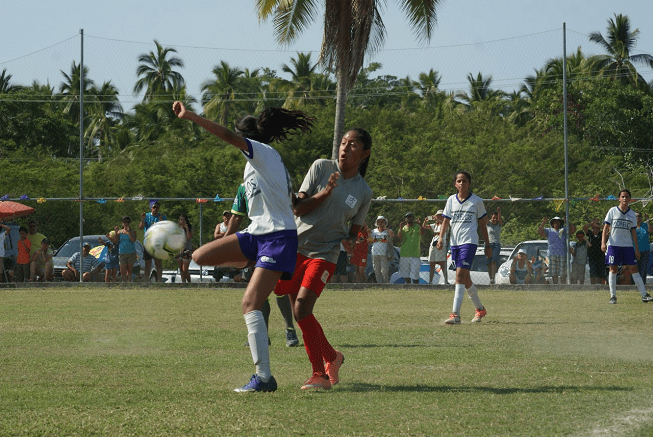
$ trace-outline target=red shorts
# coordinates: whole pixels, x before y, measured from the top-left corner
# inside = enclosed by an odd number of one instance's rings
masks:
[[[303,287],[313,292],[319,297],[322,291],[335,271],[336,264],[320,259],[309,258],[303,255],[298,253],[295,270],[291,280],[279,280],[274,291],[276,295],[282,295],[297,294],[302,286]]]

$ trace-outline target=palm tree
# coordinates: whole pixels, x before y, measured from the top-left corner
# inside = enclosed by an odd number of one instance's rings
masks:
[[[110,81],[103,83],[101,89],[93,88],[91,92],[92,96],[88,106],[88,115],[85,130],[85,137],[91,146],[95,146],[100,160],[101,161],[104,154],[106,154],[113,144],[113,132],[114,128],[123,117],[123,110],[118,99],[118,91]]]
[[[226,125],[229,119],[229,112],[237,107],[235,102],[239,89],[239,78],[244,75],[244,71],[237,68],[231,68],[227,62],[221,61],[220,65],[215,66],[212,71],[216,79],[204,82],[200,88],[203,92],[202,99],[202,103],[204,110],[204,114],[209,118],[216,120],[221,124]]]
[[[614,19],[608,19],[607,37],[604,38],[602,34],[598,32],[590,33],[590,41],[598,43],[608,53],[605,55],[599,55],[600,65],[605,75],[626,84],[630,83],[636,86],[646,85],[646,81],[638,73],[633,64],[653,65],[653,56],[645,53],[635,55],[631,55],[635,47],[639,34],[639,28],[632,31],[629,18],[621,14],[615,14]]]
[[[185,85],[185,81],[182,74],[172,69],[175,67],[183,67],[184,63],[181,59],[175,56],[168,58],[168,54],[177,53],[176,50],[170,47],[164,47],[155,40],[156,52],[151,52],[147,54],[142,54],[138,57],[139,65],[137,68],[137,75],[139,78],[134,87],[134,93],[138,94],[145,88],[145,93],[143,101],[148,101],[152,99],[155,94],[171,92],[175,88],[179,89]]]
[[[82,80],[81,75],[81,64],[77,64],[73,60],[70,73],[68,74],[61,70],[65,80],[60,84],[59,91],[65,104],[63,111],[75,123],[79,123],[80,99],[80,85]],[[89,78],[89,71],[88,67],[84,67],[83,72],[84,80],[84,84],[83,92],[84,96],[89,96],[94,85],[94,81]]]
[[[384,24],[381,18],[381,9],[386,2],[379,0],[324,0],[324,29],[320,60],[325,69],[335,72],[337,83],[337,95],[332,157],[336,157],[344,128],[345,108],[348,94],[355,82],[358,74],[363,65],[366,54],[377,50],[382,46],[386,34]],[[278,43],[288,45],[295,40],[318,14],[319,2],[298,0],[256,0],[256,8],[260,19],[265,20],[274,15],[275,33]],[[400,0],[401,6],[420,39],[428,41],[437,18],[436,9],[442,0]]]
[[[7,70],[3,69],[2,73],[0,75],[0,94],[4,94],[13,92],[18,91],[24,87],[18,85],[14,85],[10,84],[12,76],[11,74],[7,74]]]
[[[418,86],[422,96],[424,106],[432,107],[438,104],[440,94],[439,85],[442,79],[440,75],[437,71],[430,69],[428,73],[421,72],[418,77]]]

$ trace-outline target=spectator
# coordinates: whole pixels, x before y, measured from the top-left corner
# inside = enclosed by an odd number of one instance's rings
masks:
[[[420,245],[421,237],[424,233],[424,229],[419,222],[416,223],[413,212],[408,212],[399,227],[398,236],[402,241],[400,251],[400,276],[403,277],[406,284],[410,284],[412,279],[413,284],[419,284],[420,258]]]
[[[393,231],[387,228],[387,219],[383,216],[378,216],[376,222],[376,228],[371,233],[371,238],[372,246],[371,253],[373,266],[377,283],[387,283],[389,280],[389,265],[394,253],[394,247],[392,243],[394,236]]]
[[[9,235],[11,228],[2,222],[0,220],[0,281],[5,280],[3,281],[8,282],[7,276],[7,272],[6,272],[4,267],[5,245],[5,238]]]
[[[40,250],[41,246],[41,242],[46,238],[46,236],[38,232],[38,222],[35,220],[30,220],[28,223],[28,234],[27,238],[30,240],[31,244],[30,259],[33,257],[36,252]]]
[[[97,266],[97,260],[94,256],[90,254],[91,246],[88,242],[83,245],[83,251],[81,255],[80,252],[75,252],[71,257],[66,264],[67,268],[62,271],[62,278],[67,281],[79,281],[80,277],[80,266],[83,258],[83,271],[82,278],[84,282],[91,282],[94,273],[93,271]]]
[[[523,249],[519,249],[517,256],[513,260],[510,272],[510,284],[530,284],[533,277],[533,267],[530,260],[528,259],[526,251]]]
[[[157,222],[167,220],[166,216],[160,213],[160,203],[156,200],[150,201],[151,212],[141,214],[141,220],[138,228],[147,232],[150,226]],[[149,281],[153,256],[144,249],[143,257],[145,264],[145,274],[142,280]],[[162,276],[162,260],[154,258],[155,269],[157,275],[156,282],[160,281]]]
[[[120,273],[122,278],[122,282],[132,282],[133,266],[137,259],[135,243],[136,239],[136,231],[132,229],[130,225],[131,221],[129,215],[122,218],[123,228],[121,229],[116,228],[119,240],[119,257]]]
[[[53,253],[49,246],[50,242],[46,237],[41,242],[38,249],[31,258],[30,275],[30,282],[39,281],[52,281],[54,276]]]
[[[106,247],[106,253],[104,261],[105,263],[105,282],[117,282],[117,272],[120,266],[119,259],[119,242],[120,244],[119,236],[115,230],[110,232],[106,235],[107,241],[103,241],[101,237],[97,240]]]
[[[350,282],[348,268],[350,255],[342,244],[340,244],[340,248],[339,255],[336,262],[336,267],[332,276],[331,277],[329,282],[334,283],[346,283]]]
[[[189,265],[192,258],[192,226],[190,223],[187,215],[183,214],[179,216],[178,222],[179,226],[183,229],[186,237],[186,245],[177,256],[178,265],[182,282],[191,283],[191,276],[189,272]]]
[[[223,237],[226,235],[227,231],[228,224],[232,216],[232,212],[228,211],[229,210],[224,210],[222,215],[223,221],[216,225],[214,232],[214,239],[218,239]],[[241,184],[243,187],[245,186]]]
[[[366,283],[367,281],[365,270],[367,262],[367,258],[369,245],[370,232],[366,223],[364,223],[358,234],[354,247],[350,262],[355,268],[355,280],[359,283]]]
[[[433,236],[429,250],[429,260],[430,268],[429,285],[433,282],[435,271],[435,264],[439,265],[444,279],[444,284],[448,284],[447,254],[449,243],[450,230],[448,228],[444,237],[445,240],[441,250],[436,247],[440,237],[440,232],[442,225],[443,219],[442,215],[444,211],[439,209],[434,216],[428,216],[425,218],[423,227],[426,227],[426,222],[430,220],[435,222],[429,225],[433,232]]]
[[[28,229],[22,226],[19,229],[20,239],[17,244],[17,261],[15,273],[15,278],[16,282],[26,282],[30,277],[30,258],[31,242],[27,237]]]
[[[503,223],[500,207],[497,207],[495,212],[490,216],[490,220],[487,224],[488,234],[490,246],[492,249],[492,256],[489,260],[488,265],[488,271],[490,279],[490,284],[495,284],[495,276],[497,272],[500,261],[501,247],[500,236]]]
[[[597,217],[593,221],[583,226],[583,229],[587,237],[588,245],[588,259],[590,271],[590,278],[591,284],[605,284],[606,276],[605,254],[601,251],[602,228]]]
[[[637,238],[637,242],[640,253],[640,257],[637,262],[637,268],[641,275],[644,284],[646,284],[646,279],[648,270],[650,247],[649,234],[650,232],[648,224],[649,217],[645,214],[645,221],[643,221],[641,212],[636,212],[637,226],[636,230]]]
[[[565,283],[567,270],[566,261],[566,243],[568,232],[575,233],[576,228],[573,224],[567,229],[564,225],[564,219],[556,216],[549,221],[551,228],[545,228],[546,217],[543,218],[538,231],[541,236],[547,238],[548,242],[549,260],[549,270],[554,284],[558,284],[558,278],[561,277],[561,283]]]
[[[578,230],[576,233],[577,242],[570,244],[570,251],[572,256],[571,273],[571,284],[584,284],[585,272],[585,267],[587,263],[588,253],[588,243],[585,239],[585,234],[582,230]]]

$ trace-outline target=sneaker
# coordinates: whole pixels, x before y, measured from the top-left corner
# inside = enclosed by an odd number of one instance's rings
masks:
[[[494,285],[495,284],[495,280],[494,279],[490,279],[490,285]]]
[[[289,347],[293,347],[298,345],[299,341],[295,330],[293,329],[288,328],[286,331],[286,346]]]
[[[325,375],[317,373],[305,381],[303,386],[301,388],[302,390],[317,389],[322,389],[326,390],[331,389],[332,385],[328,377]]]
[[[460,318],[456,313],[450,313],[450,315],[449,319],[445,321],[445,324],[454,325],[459,324],[461,323]]]
[[[247,384],[242,387],[234,389],[234,392],[244,393],[249,392],[273,392],[277,390],[277,383],[273,375],[268,382],[264,382],[260,379],[258,375],[254,374],[251,378],[248,384]]]
[[[331,362],[327,362],[325,365],[325,370],[329,378],[331,385],[335,385],[339,383],[339,370],[341,366],[345,360],[344,355],[340,352],[336,350],[336,359]]]
[[[481,309],[476,309],[475,316],[471,321],[471,322],[476,323],[481,322],[481,320],[487,313],[485,308],[484,307]]]
[[[610,301],[609,299],[609,304],[616,304],[617,302],[617,300],[616,296],[611,296]],[[644,302],[644,297],[642,299]]]
[[[653,297],[646,293],[642,298],[642,302],[645,303],[647,303],[653,301]]]

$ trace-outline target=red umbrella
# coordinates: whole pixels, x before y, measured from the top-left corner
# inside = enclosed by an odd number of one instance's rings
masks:
[[[26,216],[35,212],[35,209],[17,202],[9,201],[0,201],[0,219],[11,219]]]

